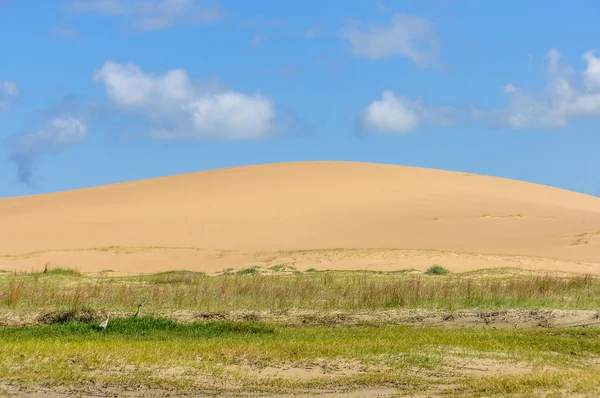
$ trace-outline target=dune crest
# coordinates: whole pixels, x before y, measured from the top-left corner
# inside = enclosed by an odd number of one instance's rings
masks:
[[[151,272],[168,269],[216,270],[231,266],[237,268],[265,261],[289,261],[299,267],[373,269],[422,268],[437,260],[461,269],[511,265],[581,272],[600,272],[600,198],[541,185],[493,177],[438,170],[356,162],[289,162],[214,170],[48,194],[0,199],[0,269],[43,268],[45,261],[57,266],[76,267],[83,271],[115,270],[131,272]],[[319,257],[320,250],[333,248],[356,249],[373,249],[370,256],[357,256],[350,250],[337,250],[337,257]],[[299,250],[313,250],[313,255],[292,255]],[[403,249],[393,255],[383,249]]]

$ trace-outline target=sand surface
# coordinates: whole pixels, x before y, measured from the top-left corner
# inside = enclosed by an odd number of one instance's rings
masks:
[[[70,267],[85,271],[153,272],[171,269],[187,269],[214,272],[228,267],[239,268],[257,264],[291,264],[300,269],[367,269],[390,270],[406,268],[424,269],[437,262],[455,271],[508,266],[577,272],[600,273],[600,198],[540,185],[499,178],[438,170],[354,162],[299,162],[262,165],[207,171],[57,193],[0,199],[0,269],[42,269],[47,262],[52,267]]]

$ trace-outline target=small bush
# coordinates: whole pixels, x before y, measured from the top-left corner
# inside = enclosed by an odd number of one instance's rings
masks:
[[[312,272],[318,272],[318,270],[314,268],[310,268],[306,270],[304,271],[309,273]]]
[[[237,275],[254,275],[259,273],[260,272],[259,270],[260,266],[253,266],[255,267],[244,268],[246,269],[241,269],[236,272]]]
[[[430,275],[445,275],[450,273],[451,272],[447,269],[440,265],[435,264],[426,270],[425,274]]]

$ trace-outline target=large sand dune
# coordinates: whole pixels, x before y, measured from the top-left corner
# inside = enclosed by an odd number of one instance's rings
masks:
[[[0,269],[40,269],[48,262],[55,267],[76,267],[83,271],[113,270],[131,272],[151,272],[170,269],[218,270],[228,267],[238,268],[256,264],[294,264],[299,268],[399,269],[412,267],[422,269],[438,262],[454,270],[507,266],[600,273],[600,198],[535,184],[485,176],[437,170],[352,162],[302,162],[251,166],[202,172],[50,194],[0,199]]]

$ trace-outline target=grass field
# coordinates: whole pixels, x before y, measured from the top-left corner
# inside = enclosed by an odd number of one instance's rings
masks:
[[[212,275],[187,271],[171,271],[158,274],[116,277],[107,272],[96,275],[85,275],[69,269],[56,269],[45,272],[0,274],[0,308],[12,311],[49,310],[82,306],[115,310],[131,310],[141,303],[155,311],[163,309],[173,310],[188,309],[208,311],[311,309],[316,310],[374,310],[396,308],[490,309],[511,308],[600,309],[600,280],[589,275],[565,275],[524,271],[510,268],[485,270],[458,274],[434,275],[408,270],[392,272],[342,271],[311,271],[299,272],[285,265],[265,269],[253,267],[236,271],[228,270]]]
[[[213,275],[180,271],[148,275],[114,276],[109,272],[93,275],[58,269],[37,273],[0,273],[0,346],[0,396],[32,391],[52,393],[118,395],[130,390],[132,395],[153,392],[224,394],[259,393],[272,394],[336,392],[351,396],[550,396],[596,396],[600,390],[600,327],[598,311],[600,300],[600,282],[595,276],[542,274],[512,269],[498,269],[458,274],[430,275],[413,271],[393,272],[299,272],[288,266],[253,268],[240,271],[229,270]],[[587,314],[586,322],[560,323],[556,314]],[[97,324],[111,314],[107,330],[98,330]],[[143,315],[139,320],[130,316],[141,302]],[[473,315],[474,324],[460,324],[466,312]],[[426,323],[431,316],[444,325]]]

